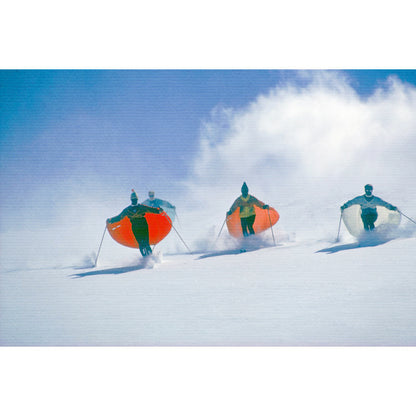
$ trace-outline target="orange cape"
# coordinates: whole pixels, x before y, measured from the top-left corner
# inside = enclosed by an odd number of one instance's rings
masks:
[[[154,245],[163,240],[169,233],[172,227],[172,223],[169,217],[163,212],[158,214],[147,212],[145,215],[148,225],[149,231],[149,244]],[[120,244],[133,248],[138,248],[139,246],[133,234],[131,223],[128,217],[124,217],[121,221],[113,223],[107,223],[107,229],[114,240]]]
[[[275,209],[271,207],[268,209],[262,209],[256,206],[255,207],[255,212],[256,216],[255,221],[253,227],[256,235],[266,230],[275,224],[276,224],[280,217],[279,213]],[[230,215],[226,217],[226,222],[229,233],[235,238],[239,238],[243,237],[241,225],[241,221],[239,215],[239,208]]]

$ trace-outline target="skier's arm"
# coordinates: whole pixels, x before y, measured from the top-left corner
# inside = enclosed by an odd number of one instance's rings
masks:
[[[382,206],[390,210],[397,210],[397,207],[394,206],[378,197],[375,197],[375,201],[376,205]]]
[[[170,209],[175,209],[175,206],[174,206],[167,201],[163,200],[161,200],[161,206],[163,207],[172,208]]]
[[[234,202],[231,207],[227,213],[227,216],[231,215],[240,205],[239,200],[240,202],[240,198],[237,198]]]
[[[359,196],[355,198],[346,202],[345,204],[341,206],[341,210],[343,210],[355,204],[359,204],[362,197],[360,196]]]
[[[164,211],[163,210],[162,208],[156,208],[148,206],[143,206],[144,210],[144,212],[149,212],[158,214]]]
[[[110,218],[107,219],[107,223],[113,223],[121,221],[127,214],[127,209],[124,209],[120,214],[114,217]]]
[[[264,204],[264,203],[253,196],[250,197],[252,198],[251,202],[255,205],[263,209],[268,209],[269,207],[268,205]]]

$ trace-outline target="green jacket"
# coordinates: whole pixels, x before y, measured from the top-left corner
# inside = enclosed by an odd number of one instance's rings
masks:
[[[108,219],[108,223],[113,223],[121,221],[126,216],[132,221],[137,220],[144,217],[145,213],[148,212],[155,213],[159,213],[163,211],[159,208],[154,208],[139,204],[135,205],[131,205],[126,208],[118,215],[114,217]]]
[[[255,215],[255,211],[254,204],[262,209],[265,204],[253,196],[249,195],[245,198],[241,195],[233,203],[230,209],[230,213],[234,212],[238,208],[240,208],[240,215],[239,213],[240,218],[246,218]]]
[[[340,208],[345,209],[353,205],[360,205],[362,209],[366,209],[371,208],[375,209],[378,206],[382,206],[390,210],[394,210],[398,209],[394,206],[386,202],[380,198],[373,195],[369,197],[365,195],[361,195],[347,202]]]

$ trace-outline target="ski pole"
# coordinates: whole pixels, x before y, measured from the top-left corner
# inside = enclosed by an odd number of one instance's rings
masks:
[[[172,227],[177,234],[180,239],[190,253],[190,254],[194,254],[192,252],[187,245],[179,233],[173,225],[172,223]]]
[[[177,230],[174,226],[172,222],[172,221],[169,216],[165,213],[166,219],[167,217],[172,227],[177,234],[180,239],[190,253],[190,254],[194,254],[192,252],[186,244],[185,242]]]
[[[178,215],[176,211],[176,208],[175,210],[175,215],[178,222],[179,227],[182,228],[181,226],[181,222]]]
[[[267,209],[268,211],[268,215],[270,223],[271,230],[274,244],[275,246],[276,244],[274,235],[273,228],[270,215],[270,211],[268,207]]]
[[[215,241],[214,242],[211,247],[214,248],[220,236],[222,231],[227,219],[227,217],[226,217],[221,227],[220,232],[219,232],[217,237]]]
[[[337,237],[335,241],[335,242],[339,242],[339,238],[341,225],[342,216],[342,212],[341,212],[339,220],[338,230]]]
[[[95,262],[93,267],[96,267],[97,263],[101,248],[103,241],[107,228],[107,226],[105,226],[101,241],[99,247],[98,252],[96,257]]]
[[[220,236],[224,226],[226,222],[226,218],[225,218],[220,230],[220,231],[214,244],[217,242]]]
[[[415,224],[416,224],[416,221],[415,221],[411,218],[406,215],[402,212],[398,210],[399,213],[409,220]]]

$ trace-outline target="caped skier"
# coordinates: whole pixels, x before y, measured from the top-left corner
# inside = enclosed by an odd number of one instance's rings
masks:
[[[141,204],[151,207],[155,207],[162,208],[165,210],[168,209],[168,212],[167,212],[169,216],[175,217],[176,213],[176,207],[170,203],[168,201],[157,198],[155,198],[155,192],[153,191],[149,191],[148,194],[149,198],[143,201]],[[174,218],[171,219],[174,220]]]
[[[263,209],[268,209],[270,205],[264,204],[264,203],[248,193],[249,191],[247,184],[244,182],[241,189],[241,195],[235,200],[230,209],[226,214],[228,216],[232,214],[237,208],[241,208],[239,213],[243,235],[245,237],[255,234],[253,227],[256,215],[255,214],[255,205]]]
[[[120,221],[127,216],[131,222],[133,234],[139,246],[139,249],[143,257],[152,254],[152,250],[149,244],[149,235],[148,224],[145,215],[147,212],[156,213],[164,212],[162,208],[155,208],[143,205],[138,203],[138,198],[136,192],[132,188],[131,200],[131,204],[118,215],[114,217],[107,219],[107,223],[114,223]]]
[[[365,230],[370,230],[374,229],[375,225],[374,224],[377,219],[378,215],[377,210],[377,206],[382,206],[390,210],[397,211],[397,207],[390,204],[380,198],[373,195],[373,187],[370,183],[364,186],[365,194],[357,197],[347,202],[340,207],[341,212],[345,209],[353,205],[360,205],[361,209],[361,217]]]

